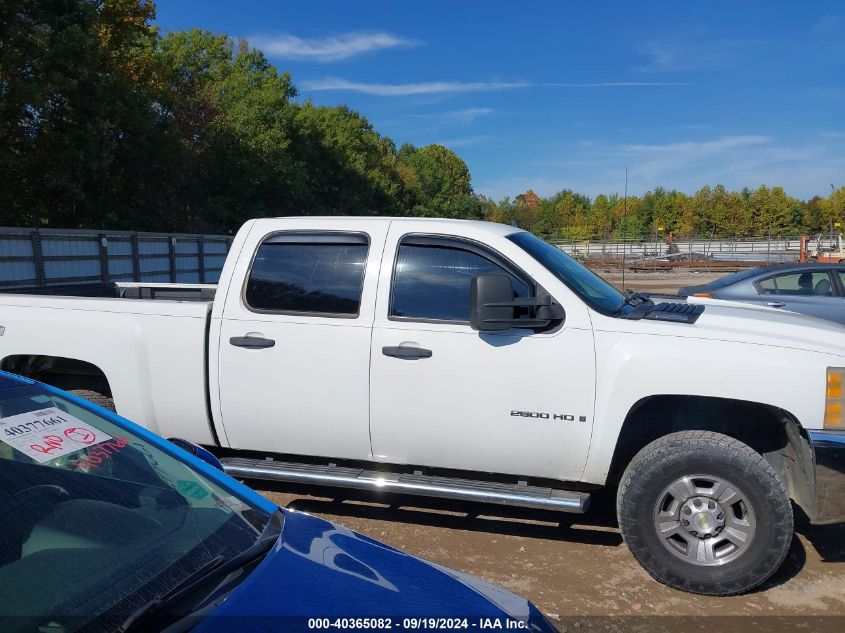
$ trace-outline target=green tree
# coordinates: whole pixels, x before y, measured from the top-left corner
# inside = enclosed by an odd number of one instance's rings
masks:
[[[278,72],[260,51],[250,49],[243,40],[236,50],[228,37],[194,29],[169,34],[159,42],[159,61],[165,72],[159,103],[162,110],[178,131],[185,159],[179,193],[180,213],[190,230],[219,231],[235,228],[247,218],[296,212],[305,186],[301,161],[292,147],[297,109],[289,100],[296,94],[288,74]]]
[[[587,197],[566,189],[541,202],[541,209],[538,221],[538,234],[548,239],[585,239],[589,237],[592,231],[589,222],[588,216],[590,201]]]
[[[830,196],[825,200],[821,206],[821,226],[817,228],[821,231],[828,231],[830,227],[838,222],[845,227],[845,187],[840,187],[831,192]]]
[[[761,236],[778,236],[787,233],[790,226],[791,210],[794,200],[789,198],[781,187],[774,187],[770,189],[764,185],[758,188],[751,196],[750,203],[753,211],[754,227],[757,234]]]
[[[0,5],[0,170],[5,185],[0,190],[0,220],[5,224],[108,227],[123,224],[125,216],[138,217],[143,206],[149,218],[168,205],[169,157],[172,146],[155,111],[151,107],[149,82],[154,75],[149,56],[157,35],[149,23],[155,11],[147,0],[103,0],[99,2],[80,0],[8,0]],[[161,159],[149,161],[151,154]]]
[[[364,117],[345,107],[317,107],[308,102],[299,109],[297,119],[299,134],[296,149],[303,157],[304,177],[307,183],[307,190],[302,200],[304,213],[386,215],[406,214],[415,203],[419,190],[418,176],[413,169],[401,161],[392,141],[378,134]]]
[[[464,161],[454,152],[443,146],[434,144],[417,149],[407,145],[400,149],[400,157],[413,171],[415,175],[417,202],[411,210],[413,214],[430,217],[467,218],[481,217],[481,208],[473,194],[469,169]]]
[[[648,227],[642,223],[643,214],[638,213],[638,208],[640,201],[638,197],[629,195],[626,199],[618,197],[616,206],[613,210],[615,230],[614,237],[620,239],[629,240],[638,239],[648,234]]]
[[[530,231],[534,231],[538,221],[541,209],[542,199],[533,190],[529,189],[524,193],[516,196],[513,203],[513,219],[520,228]]]
[[[590,207],[588,217],[588,222],[591,229],[592,237],[599,239],[608,239],[614,227],[613,209],[618,204],[618,195],[608,196],[604,194],[599,194]]]
[[[807,233],[816,233],[823,230],[823,223],[826,216],[825,207],[826,199],[820,196],[815,196],[802,205],[803,209],[802,220],[800,225]]]

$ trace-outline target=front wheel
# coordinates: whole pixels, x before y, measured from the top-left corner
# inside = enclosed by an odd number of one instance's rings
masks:
[[[771,465],[758,453],[744,443],[722,434],[704,431],[687,431],[668,435],[649,444],[636,455],[624,473],[617,497],[618,519],[624,540],[639,563],[657,580],[669,586],[695,593],[710,595],[731,595],[744,592],[760,584],[780,567],[788,551],[793,535],[793,514],[788,494]]]
[[[111,412],[116,412],[116,410],[113,398],[110,397],[95,391],[83,389],[71,389],[68,392],[73,394],[105,409]]]

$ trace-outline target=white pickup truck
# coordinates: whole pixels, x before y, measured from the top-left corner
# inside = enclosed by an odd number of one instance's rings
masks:
[[[793,510],[817,524],[845,521],[845,391],[845,329],[836,324],[772,309],[702,299],[692,303],[654,303],[634,293],[622,293],[551,245],[522,230],[500,224],[444,220],[336,217],[263,219],[247,222],[236,236],[216,290],[213,286],[123,285],[117,299],[0,295],[0,367],[86,394],[164,436],[180,436],[217,449],[229,473],[239,477],[355,488],[585,513],[592,490],[617,485],[618,518],[624,539],[642,565],[659,581],[688,591],[720,595],[740,593],[762,582],[781,565],[793,536]]]

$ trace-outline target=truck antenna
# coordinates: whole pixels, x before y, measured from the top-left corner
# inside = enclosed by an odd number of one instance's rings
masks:
[[[628,170],[626,164],[625,169],[625,181],[623,201],[623,211],[622,234],[623,249],[622,266],[622,291],[625,292],[625,279],[626,257],[627,246],[625,242],[626,225],[627,215],[627,200],[628,178]]]

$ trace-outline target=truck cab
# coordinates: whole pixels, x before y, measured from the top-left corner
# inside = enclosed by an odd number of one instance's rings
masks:
[[[212,332],[219,327],[219,336],[211,349],[211,374],[220,376],[211,392],[212,406],[219,407],[222,430],[231,445],[248,449],[489,472],[492,463],[499,472],[577,481],[584,468],[592,425],[595,390],[594,342],[588,309],[572,292],[559,293],[563,318],[544,330],[517,328],[479,333],[470,324],[470,284],[480,274],[507,274],[517,297],[534,297],[540,289],[561,285],[553,275],[530,260],[528,253],[507,237],[514,230],[498,225],[405,220],[392,222],[356,220],[295,220],[286,231],[284,220],[256,221],[232,249],[242,248],[224,269],[222,278],[231,280],[224,300],[212,310]],[[608,287],[619,305],[623,295]]]

